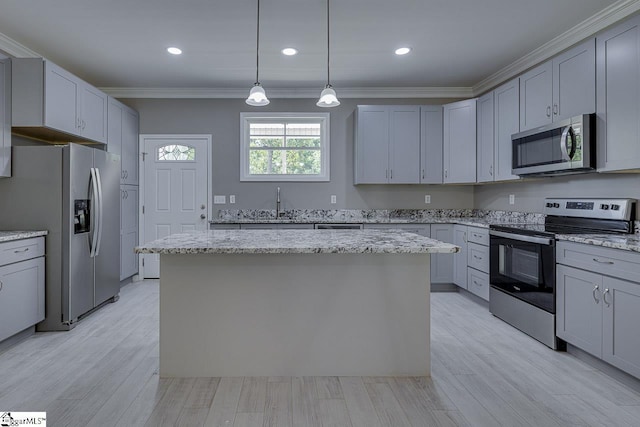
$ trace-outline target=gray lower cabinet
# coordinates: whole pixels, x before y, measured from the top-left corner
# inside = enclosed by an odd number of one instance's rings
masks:
[[[120,259],[120,281],[128,278],[138,273],[138,255],[133,252],[138,242],[138,205],[139,187],[132,185],[120,185],[121,197],[121,218]]]
[[[637,331],[640,320],[640,255],[618,250],[560,241],[557,248],[557,327],[557,335],[568,342],[626,372],[640,378],[640,336]]]
[[[487,301],[489,300],[489,230],[486,228],[467,226],[467,290],[472,293]]]
[[[11,102],[11,59],[2,59],[0,62],[0,177],[11,177],[11,119],[12,115]]]
[[[34,325],[44,319],[44,292],[45,274],[44,251],[44,237],[20,240],[0,244],[0,342]]]
[[[449,284],[453,283],[453,272],[454,258],[459,254],[431,254],[431,282],[439,284]],[[432,224],[430,232],[432,238],[447,243],[454,243],[453,234],[454,225],[450,224]]]
[[[453,270],[453,283],[462,288],[467,289],[468,275],[467,269],[468,263],[467,243],[468,243],[467,231],[468,227],[464,225],[455,224],[453,230],[454,235],[452,243],[460,247],[460,251],[454,255]]]
[[[598,171],[602,172],[640,169],[640,129],[637,124],[640,120],[640,16],[636,16],[599,34],[596,39],[597,63],[597,113],[598,151],[597,155]]]

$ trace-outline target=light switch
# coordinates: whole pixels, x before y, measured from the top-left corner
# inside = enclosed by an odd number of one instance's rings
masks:
[[[224,195],[214,195],[214,199],[213,203],[216,204],[226,204],[226,196]]]
[[[515,196],[514,194],[510,194],[509,197],[509,203],[510,205],[514,205],[515,203]]]
[[[426,204],[430,204],[431,202],[431,196],[429,195],[425,195],[424,198],[424,203]]]
[[[336,195],[331,195],[330,200],[331,204],[336,204],[337,202],[337,200]]]

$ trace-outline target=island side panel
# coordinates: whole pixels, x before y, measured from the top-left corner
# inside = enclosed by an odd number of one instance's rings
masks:
[[[162,254],[161,259],[160,304],[160,376],[165,377],[271,376],[425,376],[430,374],[430,308],[429,254]]]

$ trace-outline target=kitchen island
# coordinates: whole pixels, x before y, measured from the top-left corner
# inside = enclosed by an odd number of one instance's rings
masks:
[[[431,253],[454,253],[458,247],[411,233],[374,230],[215,230],[172,235],[136,248],[137,253],[160,253],[160,376],[165,377],[285,376],[423,376],[430,374],[430,338],[429,257]]]

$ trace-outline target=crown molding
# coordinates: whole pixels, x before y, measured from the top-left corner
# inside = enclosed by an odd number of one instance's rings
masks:
[[[8,37],[2,33],[0,33],[0,50],[4,52],[10,56],[19,58],[30,57],[43,57],[43,56],[25,46],[18,42]]]
[[[249,91],[248,87],[244,88],[139,88],[117,87],[101,87],[102,91],[116,98],[242,98],[246,98]],[[336,88],[340,98],[468,98],[473,96],[473,88],[469,87],[386,87],[382,88]],[[322,88],[307,89],[285,88],[272,89],[266,88],[269,97],[274,99],[281,98],[318,98]]]
[[[543,62],[581,41],[593,36],[600,31],[640,10],[640,0],[622,0],[613,4],[536,49],[495,73],[481,81],[473,87],[473,95],[477,96],[522,73],[530,68]]]

